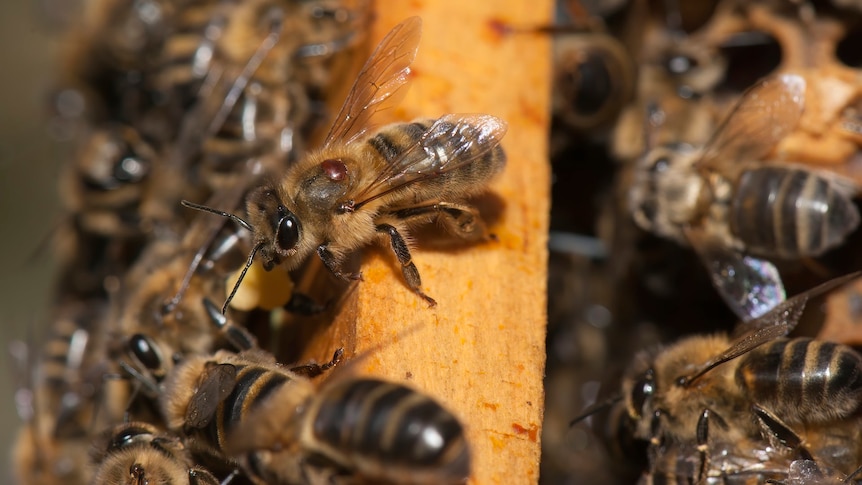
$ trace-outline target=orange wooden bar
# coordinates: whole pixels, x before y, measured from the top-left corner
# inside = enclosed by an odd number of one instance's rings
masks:
[[[549,36],[530,33],[506,33],[501,25],[524,27],[550,24],[552,15],[551,0],[483,2],[457,0],[378,2],[369,41],[372,47],[397,23],[414,14],[423,18],[423,34],[413,71],[413,85],[399,108],[391,112],[392,122],[453,113],[489,113],[508,121],[508,132],[502,142],[509,158],[505,171],[491,186],[490,195],[479,200],[479,207],[492,214],[489,227],[499,240],[455,249],[424,248],[421,239],[411,253],[423,279],[423,290],[439,303],[432,309],[405,285],[397,262],[389,247],[365,250],[360,266],[365,279],[354,286],[337,310],[336,322],[317,334],[305,355],[322,361],[337,347],[344,346],[347,355],[360,356],[351,363],[354,372],[402,381],[438,399],[464,422],[473,453],[473,475],[470,484],[537,483],[543,410],[543,376],[545,360],[547,257],[550,175],[547,151],[549,120],[551,51]]]

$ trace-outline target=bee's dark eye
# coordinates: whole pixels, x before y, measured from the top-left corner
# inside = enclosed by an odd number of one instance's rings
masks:
[[[687,55],[679,54],[668,57],[665,61],[665,67],[670,74],[679,75],[685,74],[700,66],[696,59]]]
[[[664,172],[668,169],[670,165],[670,161],[668,157],[661,157],[656,159],[652,166],[650,167],[650,171],[654,173],[660,173]]]
[[[120,433],[114,436],[109,444],[108,450],[110,451],[122,448],[134,443],[152,440],[152,434],[148,429],[137,426],[129,426]]]
[[[642,379],[637,380],[633,387],[631,395],[631,401],[634,409],[642,416],[646,402],[655,392],[655,384],[652,372],[647,372]]]
[[[140,182],[148,173],[148,168],[147,163],[132,152],[130,150],[120,158],[115,164],[113,170],[113,178],[120,183],[131,184]]]
[[[161,368],[162,364],[162,360],[153,341],[148,337],[141,334],[134,334],[129,340],[128,344],[131,351],[140,362],[147,368],[151,370],[157,370]]]
[[[299,239],[299,223],[293,214],[289,213],[279,219],[276,234],[276,241],[280,249],[287,251],[294,248],[297,244]]]

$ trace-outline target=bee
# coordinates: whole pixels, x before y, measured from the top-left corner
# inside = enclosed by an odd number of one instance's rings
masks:
[[[259,186],[248,195],[246,205],[248,222],[235,215],[185,201],[184,206],[232,218],[252,232],[254,246],[245,265],[249,268],[257,254],[261,256],[265,270],[284,264],[288,270],[294,269],[311,253],[316,252],[326,267],[337,277],[347,280],[361,279],[361,274],[343,271],[342,262],[347,254],[379,238],[388,237],[409,287],[432,306],[437,303],[422,291],[419,272],[412,260],[406,236],[408,227],[435,218],[454,234],[469,241],[488,237],[477,210],[461,202],[464,198],[481,192],[493,176],[504,168],[506,155],[498,145],[507,128],[504,122],[490,115],[447,115],[435,120],[420,120],[392,125],[370,132],[369,120],[373,114],[387,107],[409,79],[410,65],[417,50],[421,27],[420,18],[410,18],[395,27],[381,42],[361,71],[321,148],[289,168],[280,180]],[[243,282],[240,276],[232,292]]]
[[[101,439],[101,443],[92,454],[96,467],[93,483],[103,483],[137,485],[153,483],[187,483],[191,485],[216,485],[220,483],[209,471],[195,464],[188,450],[178,438],[160,432],[152,425],[142,422],[127,422],[107,431]]]
[[[219,298],[225,295],[225,278],[242,263],[242,240],[237,233],[238,228],[205,218],[197,218],[180,241],[166,238],[152,242],[140,258],[125,276],[122,289],[112,300],[111,319],[114,324],[115,343],[120,343],[122,348],[112,350],[128,357],[133,368],[160,381],[170,370],[169,364],[187,354],[210,354],[215,348],[218,337],[200,303],[202,298]],[[235,206],[240,203],[245,187],[241,185],[228,190],[222,191],[212,197],[211,202]]]
[[[328,58],[349,46],[355,37],[353,17],[344,8],[328,7],[325,2],[274,2],[270,0],[257,0],[250,2],[228,2],[206,1],[195,4],[178,14],[176,32],[167,40],[162,71],[159,75],[160,90],[171,94],[180,111],[191,110],[176,145],[181,151],[172,157],[178,164],[194,158],[196,164],[189,169],[212,191],[231,185],[234,179],[254,168],[261,175],[276,173],[286,160],[293,160],[309,130],[312,116],[310,79],[303,72],[309,69],[328,70],[320,65],[306,67],[304,61],[310,57]],[[329,27],[318,31],[309,26]],[[331,39],[320,38],[327,34],[335,37]]]
[[[163,415],[169,428],[183,433],[205,450],[217,453],[237,462],[254,483],[305,483],[310,475],[325,469],[346,470],[369,480],[399,483],[458,483],[466,480],[470,470],[469,450],[460,424],[454,416],[433,400],[403,385],[367,378],[345,379],[316,390],[310,380],[277,364],[272,356],[258,349],[252,349],[236,354],[222,350],[211,356],[189,357],[167,378],[161,402]],[[320,367],[333,366],[338,353],[333,361]]]
[[[68,40],[61,70],[62,84],[57,100],[58,114],[62,117],[71,114],[68,108],[77,105],[76,115],[91,123],[114,121],[139,126],[146,113],[159,102],[153,96],[151,73],[153,73],[166,38],[171,29],[172,18],[176,2],[172,0],[143,0],[132,2],[112,0],[97,0],[86,4],[80,24]],[[171,119],[162,119],[158,121],[168,123]]]
[[[155,148],[149,143],[130,125],[109,125],[93,130],[68,167],[68,173],[62,178],[61,190],[66,206],[83,230],[102,236],[129,237],[140,235],[142,230],[139,214],[139,206],[144,194],[146,180],[157,158]]]
[[[22,424],[15,442],[13,456],[14,471],[20,483],[87,483],[91,475],[86,458],[86,450],[97,426],[120,419],[124,410],[116,407],[123,399],[123,388],[106,381],[104,377],[109,367],[105,366],[106,344],[103,334],[105,307],[103,302],[96,300],[83,302],[65,302],[58,305],[50,327],[50,333],[37,357],[30,349],[34,347],[23,342],[14,342],[9,348],[21,380],[15,394],[15,402]]]
[[[693,248],[705,263],[721,296],[744,321],[756,318],[785,298],[784,286],[776,268],[766,257],[795,258],[819,255],[838,245],[859,225],[859,213],[851,200],[857,189],[852,181],[831,173],[783,162],[762,161],[776,144],[796,126],[804,107],[806,81],[796,74],[783,74],[764,79],[747,92],[705,145],[700,148],[684,145],[654,147],[638,161],[628,203],[635,221],[641,228]]]
[[[690,336],[666,347],[640,352],[624,374],[621,397],[613,401],[625,408],[635,437],[649,442],[651,456],[659,456],[663,447],[680,443],[684,446],[697,446],[700,464],[716,454],[710,451],[713,443],[735,444],[753,440],[773,448],[801,453],[790,459],[816,459],[818,464],[847,473],[858,464],[862,451],[858,438],[861,427],[856,415],[862,390],[862,357],[848,346],[805,338],[783,338],[797,323],[809,299],[859,276],[854,274],[832,280],[786,300],[760,317],[740,324],[731,336],[724,334]]]

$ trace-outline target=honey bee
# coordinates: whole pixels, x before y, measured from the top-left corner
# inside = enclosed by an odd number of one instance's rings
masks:
[[[361,279],[361,274],[345,272],[341,266],[346,255],[376,239],[388,237],[409,287],[433,306],[436,302],[422,291],[419,272],[412,260],[406,236],[408,227],[435,218],[454,234],[468,240],[487,238],[484,224],[476,210],[461,201],[467,197],[482,192],[492,176],[504,168],[506,156],[498,144],[506,129],[505,122],[489,115],[447,115],[435,120],[420,120],[392,125],[372,132],[369,127],[370,116],[390,105],[409,79],[410,65],[417,50],[421,27],[420,18],[410,18],[398,25],[385,37],[362,69],[322,147],[289,168],[279,181],[259,186],[248,195],[246,207],[248,223],[237,216],[185,201],[187,207],[212,212],[236,220],[253,233],[254,245],[245,268],[250,267],[256,255],[260,254],[266,271],[284,263],[288,271],[295,268],[314,251],[336,277],[348,280]],[[239,277],[233,291],[242,283]]]
[[[286,160],[293,160],[308,132],[312,116],[310,76],[303,74],[306,69],[305,59],[311,57],[327,58],[350,45],[355,37],[353,17],[345,9],[325,5],[332,2],[274,2],[270,0],[257,0],[250,2],[228,2],[206,1],[178,13],[176,32],[167,39],[162,71],[159,75],[160,90],[172,94],[178,110],[191,109],[192,114],[187,116],[177,144],[180,151],[171,158],[180,164],[195,158],[194,174],[213,191],[229,186],[237,176],[255,169],[260,176],[275,173]],[[327,72],[321,60],[311,68]],[[331,39],[321,38],[322,32],[335,37]],[[319,32],[311,26],[322,27]]]
[[[61,117],[68,114],[69,100],[81,109],[74,110],[87,122],[96,123],[111,121],[131,124],[137,126],[144,116],[158,102],[153,96],[150,74],[156,65],[165,40],[171,29],[172,17],[176,2],[172,0],[142,0],[134,2],[110,0],[88,1],[79,25],[65,44],[66,51],[61,72],[61,87],[57,109]]]
[[[709,469],[704,463],[717,454],[709,449],[715,444],[764,443],[753,450],[768,448],[795,453],[789,460],[814,458],[818,465],[848,474],[858,464],[862,451],[858,438],[861,427],[856,415],[862,387],[857,377],[862,369],[862,356],[847,346],[805,338],[782,338],[796,326],[808,299],[859,276],[854,274],[832,280],[783,302],[761,317],[739,324],[732,337],[724,334],[690,336],[666,347],[639,353],[623,378],[621,404],[625,407],[635,437],[649,442],[651,456],[660,456],[664,447],[681,444],[680,454],[684,457],[688,446],[696,446],[701,469]],[[756,461],[758,453],[736,450]]]
[[[22,425],[14,444],[13,461],[14,471],[19,483],[25,484],[54,483],[87,483],[91,475],[86,458],[86,449],[97,425],[120,419],[124,410],[117,407],[117,402],[124,400],[121,388],[103,380],[108,367],[104,363],[106,353],[103,332],[104,303],[99,301],[67,302],[58,305],[50,329],[49,337],[42,346],[41,353],[37,356],[31,351],[32,346],[20,341],[10,346],[10,353],[17,368],[17,375],[22,378],[15,395],[15,402]]]
[[[720,294],[743,321],[760,316],[785,298],[783,283],[774,265],[762,257],[796,258],[819,255],[840,244],[859,224],[859,213],[852,201],[856,188],[852,181],[831,173],[788,163],[762,161],[776,144],[796,126],[804,107],[806,80],[795,74],[782,74],[765,79],[746,92],[706,145],[699,149],[685,145],[655,147],[638,161],[628,202],[635,221],[643,229],[692,247],[705,263]]]
[[[468,477],[470,469],[469,450],[460,424],[454,416],[430,398],[402,385],[369,378],[344,379],[316,390],[308,379],[278,365],[271,355],[256,348],[236,354],[221,350],[211,356],[191,357],[182,362],[166,380],[160,407],[169,428],[184,433],[198,446],[236,461],[254,483],[306,483],[311,475],[324,469],[345,470],[370,480],[397,483],[460,483]]]
[[[92,483],[103,483],[137,485],[156,483],[187,483],[191,485],[216,485],[220,483],[210,472],[195,464],[189,452],[178,438],[160,432],[152,425],[142,422],[129,422],[117,426],[105,433],[92,457],[97,466]]]
[[[190,226],[182,240],[163,239],[152,242],[132,268],[126,273],[122,288],[113,299],[111,312],[116,342],[122,344],[122,349],[112,349],[128,357],[133,368],[160,381],[170,370],[169,364],[186,354],[208,354],[214,350],[219,337],[200,302],[204,298],[219,298],[225,294],[225,278],[242,262],[242,241],[238,236],[236,228],[208,218],[197,218]],[[243,185],[213,195],[212,202],[235,206],[240,202],[244,189]]]
[[[139,213],[139,206],[144,194],[146,180],[157,157],[154,147],[145,141],[134,128],[124,125],[110,125],[93,131],[69,165],[68,172],[62,179],[61,192],[68,208],[83,230],[102,236],[127,237],[138,235],[142,232]]]

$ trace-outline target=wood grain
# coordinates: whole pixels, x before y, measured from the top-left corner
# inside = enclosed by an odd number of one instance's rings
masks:
[[[406,286],[393,254],[387,247],[364,251],[360,266],[365,280],[353,286],[338,307],[335,322],[317,333],[304,355],[323,361],[339,345],[353,358],[352,371],[404,382],[437,398],[464,422],[474,455],[472,484],[537,483],[544,394],[542,384],[545,360],[547,234],[548,228],[550,171],[547,156],[550,92],[550,38],[531,33],[503,33],[499,25],[527,26],[548,25],[553,12],[550,0],[485,2],[439,0],[433,1],[379,2],[370,37],[372,47],[397,23],[413,14],[423,17],[423,36],[414,66],[412,87],[400,107],[392,112],[392,120],[405,120],[461,112],[484,112],[503,118],[510,126],[502,144],[508,155],[507,169],[492,185],[489,196],[481,199],[478,206],[491,215],[490,228],[499,241],[454,249],[427,248],[420,240],[412,255],[423,279],[423,290],[439,303],[432,309]]]

